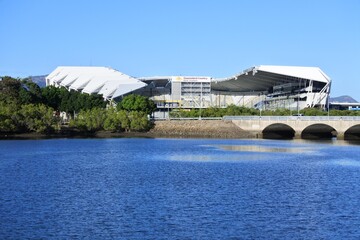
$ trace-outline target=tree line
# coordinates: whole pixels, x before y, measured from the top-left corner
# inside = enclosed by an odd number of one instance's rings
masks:
[[[69,125],[73,128],[84,131],[92,132],[100,130],[121,131],[143,131],[148,130],[151,126],[148,115],[152,113],[156,108],[155,104],[147,98],[142,96],[132,95],[126,96],[115,106],[105,101],[101,95],[95,94],[86,94],[67,89],[63,87],[60,88],[52,86],[41,88],[29,79],[17,79],[6,76],[0,78],[0,133],[23,133],[28,132],[51,133],[61,130],[62,127],[59,112],[66,112],[71,118]]]
[[[85,109],[80,111],[76,118],[70,122],[70,126],[76,127],[84,131],[93,132],[101,130],[105,130],[115,132],[147,131],[152,127],[149,116],[156,110],[156,106],[153,101],[152,101],[146,97],[138,95],[131,94],[126,96],[114,107],[109,106],[106,110],[98,107],[90,109]]]
[[[260,111],[259,109],[243,107],[243,106],[230,105],[225,108],[212,107],[204,109],[197,109],[187,110],[181,109],[170,112],[170,117],[177,118],[187,118],[210,117],[237,116],[260,116],[260,114],[263,116],[290,116],[299,114],[295,111],[287,109],[265,110]],[[328,114],[331,116],[360,116],[360,111],[340,110],[331,110],[328,112],[321,109],[315,108],[306,108],[299,111],[299,113],[304,116],[327,116]]]

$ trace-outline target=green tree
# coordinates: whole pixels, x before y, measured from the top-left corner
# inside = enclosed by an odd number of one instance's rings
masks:
[[[126,111],[123,110],[119,110],[121,111],[118,111],[118,116],[119,120],[121,123],[121,128],[128,132],[129,130],[130,132],[130,120]]]
[[[301,110],[300,109],[300,113],[304,115],[305,116],[323,116],[327,115],[327,112],[324,111],[320,109],[316,108],[306,108]]]
[[[19,102],[19,92],[21,88],[21,82],[17,79],[7,76],[3,76],[5,77],[1,77],[0,86],[0,101],[3,101],[8,103],[12,102],[17,103]]]
[[[18,130],[18,125],[16,119],[17,106],[13,103],[7,103],[3,101],[0,101],[0,132],[10,133],[11,132],[17,132]]]
[[[81,130],[91,132],[95,132],[103,129],[103,124],[106,117],[106,113],[105,112],[106,110],[99,108],[92,108],[94,109],[86,110],[81,110],[77,116],[74,120],[70,121],[70,126],[72,126],[76,127]]]
[[[156,110],[156,106],[154,102],[148,98],[144,96],[132,94],[126,96],[118,103],[117,108],[120,110],[132,111],[136,111],[143,112],[147,114],[150,114]]]
[[[133,131],[145,131],[150,129],[150,123],[148,120],[148,118],[145,112],[133,111],[129,113],[130,126],[130,130]]]
[[[54,110],[51,108],[43,104],[26,104],[22,105],[18,113],[19,117],[19,122],[24,128],[27,131],[43,133],[48,133],[58,129],[59,121],[54,115]]]
[[[7,102],[14,102],[17,104],[40,103],[42,96],[40,87],[29,79],[28,78],[21,80],[6,76],[1,78],[0,85],[0,100]]]
[[[121,119],[119,115],[119,111],[116,110],[116,108],[112,107],[106,110],[106,118],[104,122],[104,129],[110,131],[116,132],[117,131],[122,131],[123,129],[121,123]]]
[[[82,93],[72,90],[68,91],[66,88],[62,87],[58,88],[53,86],[49,86],[42,89],[42,93],[43,103],[48,105],[59,111],[63,111],[73,115],[73,114],[82,110],[89,110],[93,108],[106,108],[106,103],[101,95],[95,94],[90,94]]]
[[[61,98],[61,89],[54,86],[48,86],[46,87],[41,89],[41,92],[43,103],[51,107],[56,110],[60,110]]]
[[[127,111],[123,110],[118,110],[115,108],[108,108],[106,112],[106,118],[104,122],[104,129],[110,131],[116,132],[116,131],[120,132],[125,131],[136,130],[131,128],[132,121],[138,121],[137,117],[138,118],[142,118],[145,115],[147,114],[143,113],[136,112],[130,113],[128,115]],[[135,114],[135,113],[139,113],[140,114]],[[131,120],[129,119],[131,116]],[[147,122],[148,120],[146,116]],[[139,129],[142,130],[144,129]]]
[[[42,101],[42,93],[41,89],[36,83],[32,82],[32,80],[28,78],[21,80],[21,85],[22,87],[20,88],[19,95],[20,102],[21,104],[25,104],[34,103],[34,104],[41,103]]]

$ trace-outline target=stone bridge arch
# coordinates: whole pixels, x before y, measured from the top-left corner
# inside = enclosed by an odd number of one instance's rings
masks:
[[[295,136],[295,130],[290,126],[286,124],[282,123],[276,123],[266,126],[262,131],[262,137],[265,139],[293,139]]]
[[[312,124],[304,128],[301,133],[301,138],[304,139],[330,139],[338,136],[336,135],[338,134],[335,128],[327,124],[321,123],[315,123],[317,124]]]
[[[360,124],[359,124],[352,126],[345,131],[344,134],[344,139],[347,140],[360,140]]]

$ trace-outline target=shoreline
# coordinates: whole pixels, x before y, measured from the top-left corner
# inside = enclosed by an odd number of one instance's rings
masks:
[[[155,121],[153,128],[146,132],[122,132],[100,131],[92,133],[90,132],[82,132],[74,130],[70,131],[61,131],[57,133],[48,134],[36,133],[37,132],[9,134],[0,133],[0,140],[10,140],[43,139],[70,138],[211,138],[234,139],[244,139],[257,138],[255,133],[250,132],[243,130],[231,122],[230,121],[216,120],[185,120],[179,121],[177,120],[173,121],[166,120],[162,121]]]

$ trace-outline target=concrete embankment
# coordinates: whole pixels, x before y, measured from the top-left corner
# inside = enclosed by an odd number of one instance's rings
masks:
[[[196,137],[213,138],[254,138],[255,136],[253,133],[243,130],[230,121],[218,120],[166,120],[162,121],[155,121],[155,125],[153,129],[148,134],[160,137]]]

